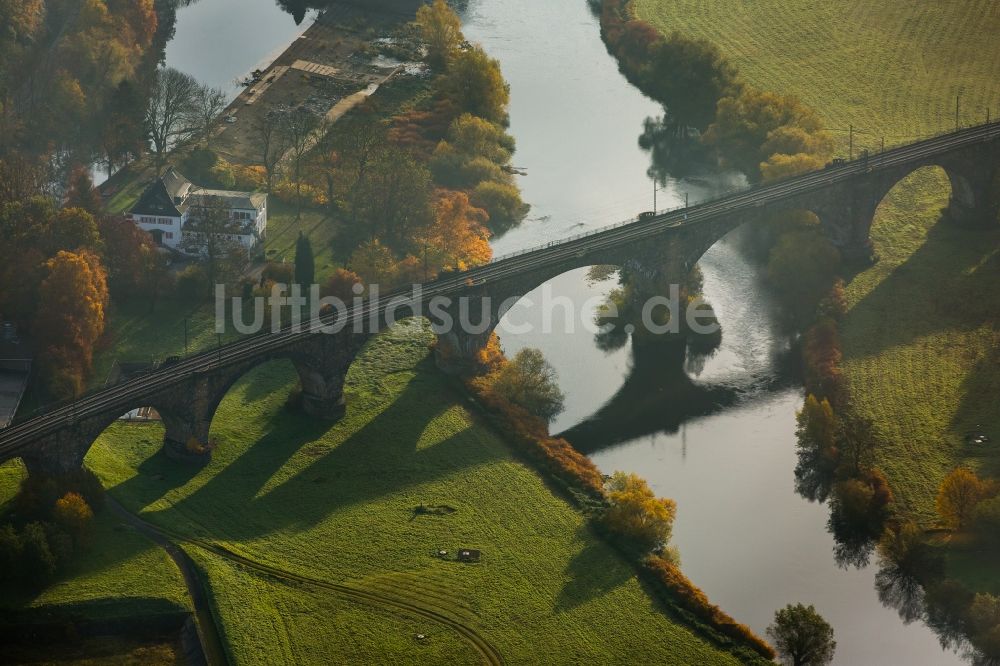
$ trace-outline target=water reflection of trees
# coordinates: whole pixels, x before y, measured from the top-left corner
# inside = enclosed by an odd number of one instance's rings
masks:
[[[870,564],[872,555],[877,541],[877,533],[873,533],[868,525],[859,524],[848,516],[841,510],[833,509],[830,514],[827,525],[828,530],[834,538],[835,543],[833,553],[836,564],[840,569],[859,568],[865,568]]]
[[[711,153],[702,141],[697,130],[674,123],[666,116],[645,118],[643,131],[638,140],[639,146],[650,154],[651,163],[646,173],[658,183],[664,185],[670,177],[679,179],[711,172]]]
[[[337,4],[346,5],[352,5],[362,8],[368,8],[383,9],[389,11],[415,11],[425,0],[277,0],[277,4],[285,11],[292,15],[297,25],[301,23],[310,10],[322,10]],[[456,5],[460,12],[467,0],[462,0],[450,4]]]
[[[995,666],[1000,663],[1000,658],[986,654],[969,639],[983,640],[982,632],[978,632],[969,610],[974,598],[974,593],[957,581],[947,577],[945,562],[940,550],[928,542],[922,529],[912,523],[891,524],[878,543],[879,568],[875,576],[875,586],[880,602],[887,607],[894,609],[905,624],[922,621],[935,633],[942,648],[956,652],[966,661],[977,666]]]
[[[797,492],[809,501],[827,501],[830,512],[827,527],[834,540],[833,557],[840,568],[864,568],[870,565],[874,552],[878,551],[878,569],[875,575],[875,587],[880,603],[897,611],[904,624],[921,620],[936,634],[943,649],[959,652],[972,664],[994,664],[983,651],[994,652],[994,631],[1000,636],[1000,629],[990,628],[997,623],[989,611],[980,627],[976,626],[970,609],[974,600],[973,593],[958,582],[948,578],[940,548],[932,545],[921,527],[904,519],[893,510],[892,494],[885,476],[872,465],[876,438],[871,422],[858,416],[836,418],[828,402],[809,395],[797,417],[798,461],[795,473]],[[975,601],[988,605],[994,603],[990,597],[983,602],[977,597]]]
[[[875,586],[880,602],[885,606],[896,610],[904,623],[908,624],[923,617],[924,613],[925,593],[918,579],[895,563],[889,561],[882,563],[875,577]]]
[[[721,411],[741,399],[741,390],[725,383],[713,384],[695,381],[689,373],[700,368],[719,346],[722,334],[696,335],[682,325],[679,333],[654,334],[647,331],[642,321],[642,308],[649,297],[669,295],[669,285],[658,283],[656,279],[632,274],[626,270],[619,273],[619,286],[609,294],[605,307],[599,310],[596,323],[603,329],[595,337],[597,346],[606,351],[614,351],[630,345],[631,361],[629,372],[622,386],[594,415],[560,434],[586,454],[609,446],[659,432],[673,433],[689,421]],[[691,294],[700,293],[701,276],[696,270],[679,290],[679,303],[683,305]],[[602,267],[592,271],[591,279],[606,279],[611,272]],[[785,382],[790,378],[780,373],[773,382]],[[705,304],[705,315],[711,312],[711,307]]]

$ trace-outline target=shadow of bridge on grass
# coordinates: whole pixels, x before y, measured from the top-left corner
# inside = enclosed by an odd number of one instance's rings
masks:
[[[429,482],[496,459],[495,455],[479,444],[468,427],[427,446],[420,446],[433,422],[456,403],[444,379],[433,373],[430,360],[423,361],[417,375],[376,416],[352,433],[350,429],[367,415],[360,409],[336,424],[318,421],[279,406],[268,420],[268,432],[245,449],[225,458],[222,454],[199,474],[211,475],[205,483],[167,509],[143,515],[156,524],[194,523],[211,538],[245,540],[284,530],[307,530],[341,509],[361,505],[407,487]],[[116,497],[137,496],[146,502],[157,493],[144,487],[146,479],[110,490]],[[284,480],[272,481],[295,456],[314,458]],[[170,460],[150,458],[148,472],[175,466]],[[221,422],[243,406],[228,402],[220,408]],[[220,447],[236,447],[228,433],[220,436]],[[186,482],[181,475],[170,479]]]

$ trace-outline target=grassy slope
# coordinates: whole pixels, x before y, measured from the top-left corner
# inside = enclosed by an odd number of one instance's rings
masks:
[[[483,634],[511,663],[633,660],[644,663],[717,663],[729,659],[659,612],[627,566],[584,527],[584,518],[553,493],[527,467],[513,459],[503,443],[456,402],[446,380],[427,359],[427,331],[400,330],[376,339],[353,366],[348,383],[349,414],[337,424],[317,423],[282,408],[295,374],[280,362],[259,368],[237,385],[224,402],[213,425],[213,435],[221,444],[211,465],[197,472],[170,465],[158,452],[161,433],[156,426],[124,426],[111,429],[87,458],[117,498],[161,526],[218,542],[236,553],[301,575],[355,585],[442,608]],[[376,660],[388,649],[398,660],[418,657],[412,646],[413,621],[400,616],[384,622],[383,611],[355,607],[317,593],[291,594],[283,584],[233,569],[228,563],[203,554],[201,561],[210,579],[230,649],[240,662],[282,660],[294,649],[296,655],[349,654]],[[476,566],[442,561],[431,556],[440,547],[453,552],[463,546],[483,549],[484,561]],[[451,516],[417,516],[412,510],[421,503],[455,507]],[[434,648],[453,661],[466,659],[468,647],[450,643]],[[262,644],[256,637],[261,625],[275,628],[280,637]],[[322,626],[339,626],[341,631],[319,631]],[[262,615],[245,607],[249,598]],[[274,613],[287,606],[295,612]]]
[[[997,474],[999,454],[968,450],[961,436],[975,424],[982,424],[1000,441],[1000,417],[992,407],[998,386],[997,290],[996,232],[968,232],[937,224],[950,189],[942,171],[927,168],[894,189],[881,206],[871,235],[882,260],[853,279],[848,290],[851,309],[844,326],[845,365],[861,410],[875,419],[889,443],[881,450],[879,464],[885,468],[900,501],[922,519],[933,519],[935,490],[944,474],[957,464],[969,464]],[[870,132],[856,137],[856,147],[877,148],[881,134],[889,144],[953,127],[955,95],[961,93],[965,123],[984,121],[987,104],[1000,114],[1000,58],[996,58],[996,35],[1000,33],[1000,6],[989,0],[908,3],[862,0],[828,3],[787,0],[754,1],[636,0],[638,15],[664,30],[710,39],[738,64],[747,82],[763,89],[795,94],[817,109],[832,128],[845,128],[851,123]],[[846,135],[837,134],[844,152]]]
[[[64,606],[62,610],[81,614],[89,618],[123,617],[190,610],[191,606],[181,574],[167,555],[159,548],[123,524],[108,510],[97,514],[93,545],[81,555],[59,579],[40,594],[24,597],[5,589],[0,596],[0,607],[8,609]],[[0,465],[0,509],[12,498],[24,472],[19,460]]]
[[[745,79],[759,88],[796,95],[820,112],[831,127],[847,129],[850,124],[869,133],[856,135],[856,146],[876,149],[883,134],[887,143],[906,142],[916,136],[954,128],[955,95],[961,95],[962,123],[983,122],[987,106],[992,107],[994,119],[1000,114],[1000,58],[996,57],[996,35],[1000,33],[1000,7],[992,0],[955,0],[907,3],[888,0],[850,0],[822,3],[805,0],[717,0],[707,3],[696,0],[635,0],[638,15],[668,33],[675,30],[687,35],[708,38],[738,65]],[[846,149],[846,134],[837,134]]]
[[[420,659],[425,663],[474,663],[478,655],[457,634],[428,621],[415,620],[380,609],[341,599],[330,593],[305,586],[295,586],[258,575],[226,560],[209,554],[197,548],[190,548],[190,552],[210,586],[214,613],[223,619],[223,629],[227,645],[234,663],[385,663]],[[420,642],[414,637],[423,633],[427,638]]]
[[[919,517],[929,522],[935,519],[934,499],[941,480],[957,464],[965,464],[993,475],[1000,473],[1000,454],[995,445],[985,448],[965,445],[964,434],[980,425],[996,437],[1000,432],[1000,417],[995,408],[995,397],[1000,387],[998,368],[1000,294],[996,289],[1000,274],[997,252],[1000,230],[970,231],[936,223],[948,188],[940,172],[930,169],[918,173],[892,192],[871,235],[882,260],[854,279],[848,292],[852,308],[844,324],[845,364],[859,408],[874,418],[885,441],[879,452],[880,464],[888,474],[899,497]]]
[[[103,385],[115,360],[124,361],[140,361],[159,360],[172,355],[184,355],[184,320],[188,319],[188,352],[192,353],[214,348],[216,344],[214,300],[209,299],[199,304],[190,304],[176,298],[162,298],[151,313],[148,302],[136,300],[113,304],[102,346],[95,355],[91,382],[93,386]],[[295,242],[300,230],[310,236],[316,259],[316,274],[318,283],[332,273],[337,265],[332,255],[333,223],[320,212],[306,209],[298,220],[293,208],[276,201],[272,203],[268,237],[265,245],[270,260],[293,262]],[[239,335],[231,326],[223,341],[228,341]],[[30,410],[34,405],[26,399],[26,407]]]

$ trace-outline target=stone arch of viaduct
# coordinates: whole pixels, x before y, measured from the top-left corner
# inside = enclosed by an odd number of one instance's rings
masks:
[[[702,255],[717,241],[737,227],[783,210],[806,210],[816,214],[824,230],[847,259],[866,261],[872,257],[869,233],[878,206],[893,187],[911,173],[926,166],[941,166],[951,182],[951,195],[945,218],[956,223],[979,226],[997,224],[1000,213],[1000,137],[888,166],[880,165],[873,157],[873,167],[836,182],[756,206],[746,205],[734,213],[721,214],[694,223],[666,226],[640,240],[586,243],[549,261],[542,261],[525,270],[510,271],[464,289],[467,321],[481,324],[474,333],[455,328],[439,335],[439,362],[443,368],[452,370],[472,361],[488,340],[509,305],[552,278],[570,270],[595,265],[613,265],[627,268],[631,275],[660,284],[682,284]],[[332,335],[318,334],[299,338],[277,351],[267,351],[213,371],[176,378],[169,386],[153,392],[140,392],[109,404],[97,414],[73,419],[19,453],[31,473],[62,474],[79,468],[90,446],[111,423],[130,410],[142,406],[154,406],[164,421],[166,447],[184,447],[190,439],[206,443],[211,421],[222,399],[237,380],[256,366],[277,359],[290,359],[301,378],[304,411],[316,417],[334,418],[343,413],[343,387],[347,371],[370,334],[346,331]],[[448,313],[459,322],[458,299]]]
[[[930,166],[942,167],[948,177],[952,190],[945,218],[969,226],[997,225],[1000,214],[1000,142],[994,141],[971,150],[967,149],[865,173],[818,191],[811,191],[760,207],[750,207],[731,215],[721,215],[696,224],[665,229],[657,236],[612,247],[579,252],[533,270],[491,281],[486,285],[469,290],[470,304],[466,318],[473,323],[483,322],[482,330],[472,333],[456,330],[442,337],[458,357],[471,360],[488,340],[505,313],[516,301],[553,278],[571,270],[597,265],[613,265],[629,269],[631,275],[650,280],[653,284],[682,284],[690,271],[709,248],[735,228],[784,211],[803,210],[815,214],[824,230],[848,262],[867,263],[874,259],[869,232],[879,205],[895,186],[917,170]],[[456,307],[449,314],[457,321],[460,314]],[[442,366],[448,369],[456,365],[448,362]]]
[[[257,367],[275,360],[289,360],[296,369],[302,389],[302,405],[305,412],[314,417],[331,419],[341,416],[345,408],[343,396],[344,381],[349,367],[369,336],[346,331],[334,335],[315,334],[277,351],[263,353],[209,372],[184,375],[167,387],[156,391],[139,393],[110,404],[98,414],[72,419],[70,423],[36,442],[29,451],[21,455],[30,474],[40,473],[59,475],[79,469],[89,449],[105,430],[124,414],[140,407],[152,407],[158,412],[164,427],[164,446],[170,451],[184,451],[192,439],[201,444],[209,443],[209,430],[216,411],[225,396],[239,379]]]

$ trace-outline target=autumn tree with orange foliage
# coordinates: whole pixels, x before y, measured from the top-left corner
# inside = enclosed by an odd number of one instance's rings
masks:
[[[441,268],[448,267],[462,269],[488,262],[492,256],[492,250],[489,244],[489,232],[485,227],[489,217],[485,211],[472,205],[466,193],[439,189],[435,194],[433,206],[435,222],[417,237],[422,263],[428,278],[438,273]]]
[[[996,495],[999,489],[997,483],[989,479],[982,479],[966,467],[961,467],[954,470],[946,476],[941,485],[936,500],[936,506],[939,514],[946,523],[960,530],[964,529],[968,524],[977,505],[982,501]]]
[[[332,297],[337,298],[346,304],[350,304],[353,298],[358,295],[355,291],[355,286],[363,283],[361,277],[355,272],[342,268],[338,268],[333,273],[324,283],[321,290],[321,295],[325,297]]]
[[[41,356],[42,372],[49,390],[57,397],[68,397],[82,392],[85,376],[90,369],[94,345],[103,333],[108,302],[107,276],[98,256],[89,250],[71,252],[62,250],[46,263],[47,276],[42,283],[39,292],[40,305],[34,328],[36,336],[46,351]]]
[[[148,299],[151,311],[155,308],[158,298],[170,280],[166,257],[161,254],[155,242],[148,233],[138,228],[134,223],[121,217],[103,217],[98,222],[98,227],[103,243],[103,256],[108,275],[108,282],[111,293],[116,299],[140,296]]]
[[[55,522],[68,532],[79,546],[87,541],[91,530],[94,516],[92,509],[80,494],[73,492],[69,492],[57,501],[54,506],[53,515]]]
[[[57,211],[49,198],[35,197],[0,207],[0,312],[7,319],[29,326],[39,308],[38,288],[45,275],[45,262],[61,250],[77,251],[80,247],[99,252],[101,241],[94,218],[87,212],[78,208],[66,208]]]
[[[670,499],[657,497],[644,479],[637,475],[618,471],[605,483],[605,492],[609,506],[603,517],[603,522],[608,529],[644,551],[658,551],[665,547],[670,540],[673,523],[676,513],[676,503]]]

